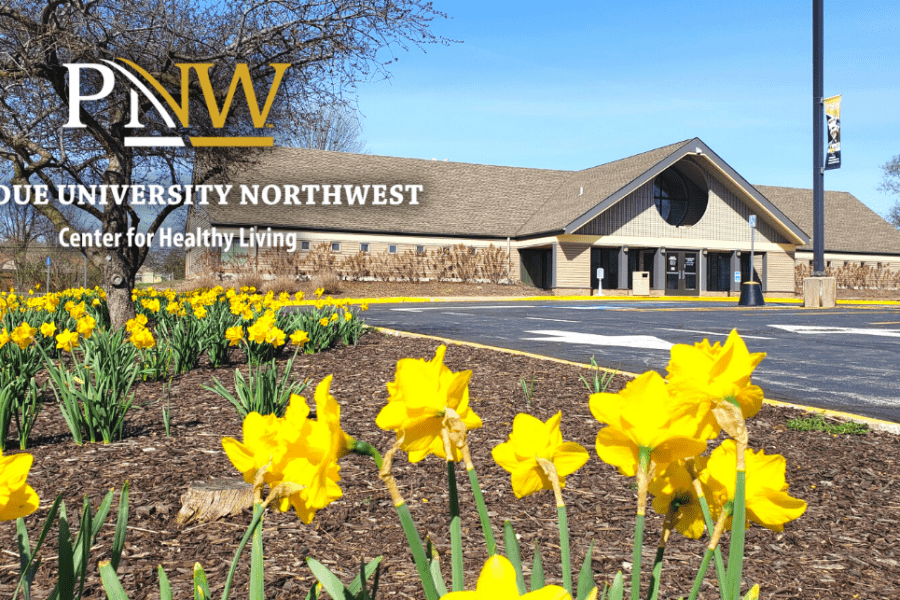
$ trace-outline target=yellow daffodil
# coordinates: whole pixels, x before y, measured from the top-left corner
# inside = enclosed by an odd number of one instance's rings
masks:
[[[153,348],[155,345],[155,340],[151,332],[145,328],[139,328],[132,332],[130,340],[133,345],[138,349]]]
[[[70,301],[65,306],[71,318],[77,320],[81,319],[85,314],[86,310],[84,301],[76,305]]]
[[[451,592],[443,596],[440,600],[516,600],[520,599],[535,600],[572,600],[571,596],[563,587],[551,585],[520,595],[516,581],[517,575],[512,563],[506,558],[500,555],[494,555],[487,560],[478,579],[475,591],[465,591]],[[590,597],[596,597],[596,587]]]
[[[292,395],[289,406],[283,418],[251,412],[243,422],[243,443],[231,438],[223,438],[223,446],[229,458],[248,483],[253,482],[259,469],[266,466],[263,480],[273,489],[283,483],[295,483],[296,491],[278,498],[273,505],[284,512],[292,506],[305,523],[310,523],[316,512],[342,496],[337,459],[347,453],[353,441],[341,430],[339,422],[340,415],[339,406],[329,392],[331,381],[330,375],[316,387],[317,420],[308,419],[310,408],[302,396]]]
[[[553,463],[559,479],[560,487],[565,487],[565,477],[582,467],[589,458],[588,452],[580,445],[574,442],[564,442],[560,429],[560,424],[562,413],[558,412],[545,422],[527,414],[521,413],[516,416],[513,423],[513,429],[508,441],[500,444],[493,449],[492,456],[499,465],[511,474],[512,487],[516,496],[522,498],[543,489],[553,489],[550,481],[537,459],[544,459]]]
[[[674,504],[674,528],[687,538],[699,539],[704,532],[705,524],[699,499],[693,485],[692,477],[683,463],[679,461],[670,464],[650,482],[648,491],[653,495],[653,507],[656,512],[664,516]]]
[[[206,317],[207,316],[207,312],[204,306],[196,306],[194,309],[194,316],[198,319],[202,319]]]
[[[302,330],[296,330],[290,337],[291,343],[297,346],[302,347],[309,341],[309,337],[307,332]]]
[[[4,457],[0,451],[0,521],[11,521],[29,515],[37,509],[39,502],[38,496],[34,489],[27,484],[27,477],[34,458],[30,454],[22,453]]]
[[[41,325],[40,330],[43,337],[49,337],[53,336],[56,330],[56,326],[54,322],[50,321],[51,322],[46,322]]]
[[[273,327],[267,331],[265,337],[265,342],[270,344],[277,348],[285,344],[286,340],[286,333],[277,327]]]
[[[14,328],[10,335],[10,339],[23,350],[29,346],[34,340],[38,329],[30,326],[27,322],[22,322],[18,327]]]
[[[90,338],[96,325],[95,319],[89,315],[85,315],[82,319],[78,320],[76,324],[76,331],[86,339]]]
[[[705,340],[692,346],[680,344],[672,346],[667,378],[674,394],[688,404],[695,404],[700,415],[701,436],[707,439],[714,439],[721,430],[711,410],[719,403],[732,399],[739,404],[744,418],[749,418],[757,414],[762,406],[763,392],[758,386],[751,385],[750,378],[753,371],[766,355],[765,353],[750,353],[736,330],[732,330],[723,346],[718,343],[711,345]]]
[[[166,306],[166,311],[170,314],[178,314],[181,310],[181,304],[178,302],[171,302]]]
[[[590,396],[590,409],[596,420],[609,425],[597,434],[596,449],[601,460],[617,467],[623,476],[634,476],[638,469],[640,448],[650,449],[651,460],[661,467],[676,460],[701,454],[706,449],[706,441],[696,438],[697,418],[670,396],[666,384],[658,373],[650,371],[629,382],[619,394],[599,393]]]
[[[325,317],[324,317],[319,320],[319,325],[322,327],[327,327],[330,323],[329,319]]]
[[[333,322],[336,321],[339,319],[337,312],[333,312],[329,320]]]
[[[2,328],[0,331],[0,348],[3,348],[10,340],[10,336],[6,328]]]
[[[783,531],[783,524],[796,519],[804,513],[807,505],[805,501],[789,496],[786,491],[788,486],[785,480],[786,461],[782,455],[766,455],[762,449],[758,452],[748,449],[745,453],[746,468],[745,485],[746,513],[748,522],[752,521],[774,531]],[[727,439],[711,453],[705,468],[700,475],[700,480],[711,489],[713,500],[710,506],[714,519],[726,502],[734,500],[736,480],[736,444],[732,439]],[[727,527],[731,526],[730,518]]]
[[[95,298],[92,302],[92,306],[94,306],[95,307],[100,305],[101,303],[101,301],[100,300]]]
[[[297,301],[302,301],[304,298],[304,293],[305,292],[299,291],[294,294],[294,299]]]
[[[79,336],[77,332],[72,332],[67,329],[65,329],[62,333],[58,334],[55,339],[57,340],[56,348],[71,352],[73,348],[79,345],[78,342]]]
[[[126,322],[126,330],[130,333],[137,329],[145,327],[148,322],[147,316],[139,314],[133,319],[131,319]]]
[[[350,321],[353,319],[353,315],[351,312],[347,311],[344,313],[344,317],[345,321],[349,322]]]
[[[317,298],[319,298],[323,295],[325,291],[324,288],[320,288],[322,287],[318,288],[317,288],[314,293]]]
[[[160,309],[160,301],[156,297],[152,299],[148,300],[145,299],[141,301],[142,306],[153,313],[157,313]]]
[[[360,307],[361,310],[363,311],[367,311],[369,308],[368,303],[362,303]]]
[[[244,336],[244,331],[242,327],[238,325],[238,326],[231,327],[226,330],[225,337],[229,342],[229,346],[234,346],[238,345]]]
[[[432,360],[404,358],[398,362],[394,381],[387,384],[389,395],[388,403],[377,416],[376,423],[381,429],[392,430],[405,437],[401,449],[407,452],[410,462],[418,462],[430,454],[458,462],[463,458],[459,448],[452,446],[453,457],[447,457],[444,446],[443,433],[446,418],[456,414],[468,430],[482,427],[481,419],[470,409],[468,385],[472,371],[454,373],[442,363],[447,347],[441,344]]]

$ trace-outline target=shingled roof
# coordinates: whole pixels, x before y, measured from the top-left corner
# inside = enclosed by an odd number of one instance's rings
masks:
[[[824,237],[825,251],[837,252],[883,254],[900,254],[900,232],[850,193],[833,191],[826,191],[824,196],[825,206],[825,228]],[[766,186],[755,186],[759,191],[781,209],[792,221],[798,225],[812,238],[813,230],[813,191],[809,189]],[[813,251],[812,242],[797,249]]]

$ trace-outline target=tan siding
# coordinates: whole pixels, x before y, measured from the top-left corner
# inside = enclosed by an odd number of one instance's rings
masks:
[[[689,227],[675,227],[666,223],[657,210],[652,198],[653,182],[649,182],[583,226],[575,233],[589,235],[611,235],[641,238],[671,238],[689,240],[708,239],[735,242],[749,242],[748,216],[754,211],[708,172],[704,171],[709,187],[709,199],[706,212],[697,224]],[[760,242],[785,243],[785,239],[760,216],[756,240]]]
[[[784,252],[769,252],[767,255],[767,291],[774,292],[794,292],[794,258],[792,253]]]
[[[557,262],[556,287],[563,288],[590,288],[590,245],[561,242],[558,249]]]

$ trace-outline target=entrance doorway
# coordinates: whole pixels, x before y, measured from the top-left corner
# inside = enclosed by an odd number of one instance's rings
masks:
[[[699,253],[695,251],[678,251],[668,250],[666,256],[665,295],[699,296],[698,257]]]
[[[523,284],[543,289],[550,289],[552,286],[552,251],[549,249],[524,249],[519,250],[521,267],[520,272],[521,279]]]

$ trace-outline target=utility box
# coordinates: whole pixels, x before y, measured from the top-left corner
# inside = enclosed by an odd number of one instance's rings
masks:
[[[632,286],[632,296],[650,296],[650,272],[644,271],[633,271]]]

